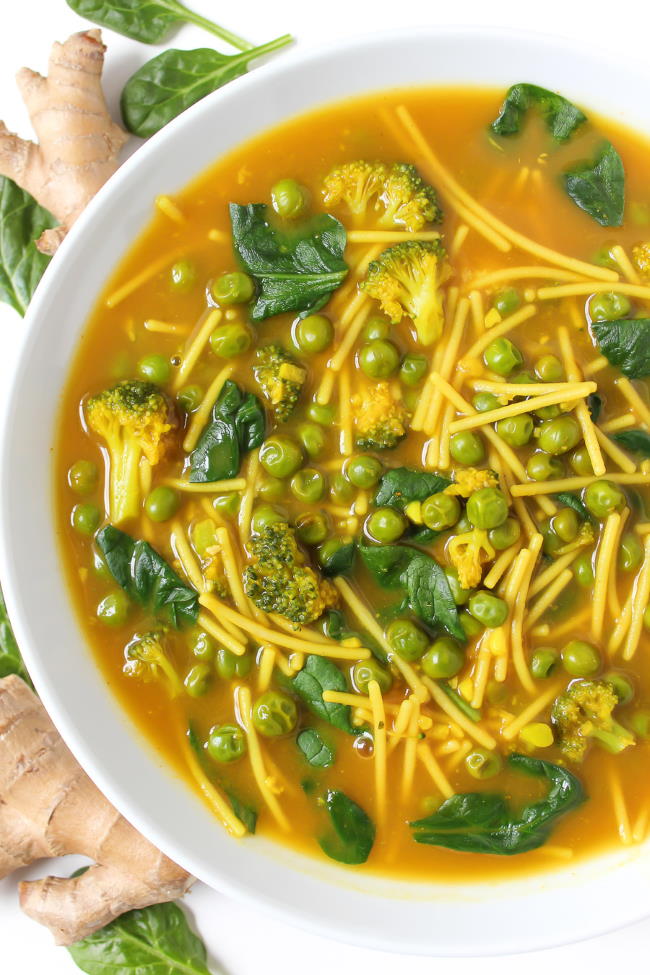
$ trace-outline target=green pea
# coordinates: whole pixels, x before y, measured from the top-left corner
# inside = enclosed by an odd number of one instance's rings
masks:
[[[415,387],[421,382],[427,372],[429,365],[428,359],[425,356],[413,353],[409,353],[403,358],[399,372],[399,377],[402,383],[409,387]]]
[[[369,455],[355,455],[348,460],[345,469],[345,473],[350,482],[356,487],[362,489],[368,489],[376,485],[383,471],[383,466],[380,461]]]
[[[618,565],[621,570],[627,572],[632,571],[641,564],[643,556],[643,548],[636,534],[632,533],[626,533],[622,538],[618,556]]]
[[[206,662],[210,662],[214,659],[217,648],[214,639],[208,634],[201,630],[196,630],[192,636],[190,647],[192,654],[200,660]]]
[[[159,385],[164,385],[169,381],[171,374],[171,366],[169,361],[164,356],[157,354],[151,354],[139,360],[137,367],[137,372],[140,379]]]
[[[270,525],[282,523],[286,523],[287,517],[269,504],[264,504],[256,508],[252,514],[251,523],[251,529],[254,534],[258,534]]]
[[[564,415],[555,419],[544,421],[539,429],[539,448],[552,455],[564,454],[576,446],[582,438],[582,432],[578,421],[571,415]]]
[[[324,516],[319,514],[306,513],[298,517],[295,522],[296,534],[299,539],[306,544],[311,545],[317,545],[323,543],[327,537],[328,531],[327,521]]]
[[[611,254],[611,245],[606,244],[597,250],[592,256],[592,262],[597,265],[603,267],[609,267],[614,270],[618,270],[618,266]]]
[[[113,577],[105,560],[100,553],[93,549],[92,554],[92,565],[95,575],[100,579],[107,582],[114,582]]]
[[[550,518],[544,518],[539,524],[539,529],[544,538],[543,549],[544,554],[553,556],[563,544],[559,537],[555,533],[552,528]]]
[[[209,549],[213,547],[217,544],[217,535],[216,537],[217,526],[212,518],[207,518],[196,522],[192,525],[191,532],[191,536],[193,544],[198,554],[203,557],[207,555]]]
[[[477,412],[488,412],[499,408],[501,404],[500,404],[498,399],[493,393],[487,392],[478,392],[472,399],[472,405]]]
[[[285,496],[286,490],[285,482],[278,478],[267,476],[260,479],[256,488],[258,496],[268,501],[277,501],[281,499]]]
[[[349,543],[341,537],[332,537],[319,546],[317,552],[319,564],[324,568],[328,568],[339,551],[342,548]]]
[[[624,705],[629,703],[633,698],[635,694],[634,686],[630,679],[625,675],[617,671],[609,671],[604,675],[603,679],[613,690],[618,700],[619,704]]]
[[[358,354],[359,366],[368,377],[375,379],[387,378],[395,372],[399,364],[399,353],[396,346],[388,340],[376,339],[362,346]]]
[[[97,608],[97,617],[106,625],[113,627],[119,627],[124,625],[129,614],[130,606],[128,598],[124,592],[117,590],[103,598]]]
[[[559,382],[564,380],[565,376],[564,367],[556,355],[548,354],[541,357],[535,362],[534,367],[535,374],[538,379],[543,382]]]
[[[441,492],[430,496],[422,502],[421,513],[424,524],[433,531],[441,531],[453,527],[457,522],[461,514],[461,507],[457,497]]]
[[[643,740],[650,740],[650,711],[645,709],[637,709],[631,716],[629,721],[630,727],[634,734],[639,738]]]
[[[567,507],[560,510],[551,520],[551,525],[554,532],[563,542],[568,543],[572,541],[577,537],[579,529],[579,519],[577,514],[574,509]]]
[[[247,751],[247,738],[244,732],[238,725],[232,724],[214,725],[210,730],[206,745],[206,750],[212,759],[221,764],[231,763],[243,757]]]
[[[188,672],[183,682],[187,693],[192,697],[201,697],[209,690],[212,674],[212,670],[209,664],[205,663],[199,663],[192,666]]]
[[[625,295],[613,292],[602,292],[593,296],[589,305],[589,312],[592,320],[601,321],[617,320],[623,318],[628,315],[631,309],[631,303],[628,297]]]
[[[536,382],[535,377],[529,370],[525,370],[517,373],[513,376],[510,377],[509,381],[516,384],[528,384]]]
[[[488,628],[495,628],[501,626],[507,619],[509,612],[508,606],[506,602],[492,593],[486,590],[480,590],[472,595],[469,600],[468,610],[484,626]]]
[[[463,588],[460,583],[457,569],[451,566],[445,566],[444,571],[454,603],[458,606],[465,605],[469,599],[471,594],[471,590]]]
[[[471,751],[466,757],[464,761],[465,767],[468,773],[475,779],[482,780],[494,777],[502,770],[502,760],[499,753],[478,748]]]
[[[323,405],[315,403],[310,403],[306,410],[308,418],[316,423],[325,426],[330,426],[334,422],[335,416],[335,411],[333,407],[329,405]]]
[[[560,659],[560,655],[556,649],[552,647],[538,647],[532,655],[530,666],[531,672],[534,678],[539,679],[547,679],[556,669]]]
[[[463,651],[453,639],[446,637],[442,637],[435,641],[421,659],[421,665],[425,674],[432,679],[446,679],[455,676],[463,667],[465,660]]]
[[[176,292],[181,293],[189,291],[194,285],[197,279],[197,270],[195,265],[191,262],[187,260],[181,260],[172,265],[170,272],[170,287]]]
[[[609,514],[621,509],[625,504],[625,495],[615,483],[607,480],[598,480],[588,485],[584,490],[583,499],[585,505],[592,515],[600,519],[606,519]]]
[[[83,535],[89,536],[93,535],[99,526],[101,519],[101,513],[99,509],[96,505],[89,503],[75,505],[72,510],[71,520],[74,528],[77,532]]]
[[[580,677],[593,677],[601,668],[601,659],[599,651],[593,645],[581,640],[572,640],[562,649],[561,656],[564,669],[573,676]]]
[[[560,460],[542,451],[536,451],[528,457],[526,465],[526,471],[529,478],[536,481],[541,481],[560,478],[564,473],[564,465]]]
[[[509,511],[508,501],[502,491],[495,487],[486,487],[474,492],[467,501],[466,510],[467,516],[474,527],[483,530],[495,529],[504,524],[508,517]]]
[[[283,435],[277,435],[266,440],[261,447],[259,456],[261,465],[268,474],[280,478],[290,477],[301,467],[303,459],[302,451],[294,441]]]
[[[503,706],[508,699],[509,693],[508,687],[505,683],[496,681],[495,679],[488,681],[486,692],[486,697],[490,704],[497,706]]]
[[[168,486],[160,485],[153,489],[147,496],[145,500],[145,511],[150,520],[157,522],[164,522],[172,518],[178,509],[180,504],[180,497],[177,491]]]
[[[213,281],[210,287],[211,294],[215,301],[223,305],[233,305],[246,303],[253,297],[255,286],[252,278],[243,272],[237,271],[223,274]]]
[[[361,336],[364,342],[370,342],[379,339],[386,339],[390,336],[391,328],[390,321],[378,315],[376,316],[371,316],[367,321],[362,331]]]
[[[460,625],[466,638],[469,639],[476,637],[483,632],[483,626],[466,610],[462,610],[459,616]]]
[[[473,527],[467,516],[465,511],[463,511],[460,518],[455,527],[456,533],[462,533],[466,532],[471,531]]]
[[[569,461],[571,467],[575,474],[581,476],[592,476],[594,473],[591,461],[587,448],[583,445],[575,449],[570,456]]]
[[[500,419],[496,425],[496,431],[502,440],[511,446],[518,447],[526,445],[530,440],[533,434],[534,427],[532,417],[528,414],[523,414]]]
[[[394,542],[402,536],[408,525],[408,521],[404,515],[390,507],[381,507],[368,516],[365,525],[366,532],[373,539],[379,542],[386,543]]]
[[[475,466],[483,462],[485,458],[485,448],[481,436],[472,431],[462,431],[454,434],[450,437],[449,448],[452,458],[462,465],[469,466]]]
[[[335,473],[330,479],[330,496],[335,503],[342,504],[348,503],[354,498],[355,494],[354,488],[351,482],[341,473]]]
[[[492,341],[485,350],[483,356],[484,362],[488,369],[497,374],[503,376],[507,376],[515,369],[523,364],[523,358],[518,348],[507,338],[500,337]]]
[[[189,385],[181,389],[178,393],[176,397],[178,403],[185,412],[190,413],[195,411],[203,401],[204,395],[203,389],[197,385]]]
[[[257,731],[265,737],[277,737],[290,733],[296,726],[298,718],[297,708],[293,699],[286,694],[274,691],[267,691],[258,698],[253,704],[252,721]]]
[[[519,539],[521,532],[521,527],[518,520],[510,517],[501,525],[488,531],[488,539],[491,545],[498,551],[504,550],[512,545]]]
[[[68,472],[68,483],[71,489],[78,495],[85,496],[94,492],[98,483],[99,474],[97,466],[94,462],[87,460],[79,460],[72,465]]]
[[[413,622],[408,619],[399,618],[392,621],[387,630],[386,635],[391,648],[397,653],[399,657],[409,662],[413,662],[420,659],[428,647],[429,641],[426,634]]]
[[[577,557],[572,564],[572,569],[574,577],[580,586],[584,588],[590,588],[594,583],[594,574],[591,556],[581,552]]]
[[[318,424],[312,423],[302,423],[298,429],[298,438],[306,453],[311,457],[316,457],[321,454],[326,445],[327,438],[324,430]]]
[[[298,322],[295,328],[295,338],[298,348],[305,353],[318,353],[323,351],[331,345],[334,335],[334,329],[330,319],[323,315],[314,314],[306,317]]]
[[[215,667],[217,674],[221,679],[228,680],[247,677],[250,672],[252,665],[252,658],[250,653],[246,653],[242,655],[236,655],[231,651],[222,647],[217,650]]]
[[[357,662],[352,669],[352,681],[355,688],[360,694],[368,694],[368,684],[373,680],[377,682],[382,693],[387,693],[391,688],[393,681],[392,676],[388,670],[381,666],[381,664],[373,658],[366,660]]]
[[[314,468],[304,468],[292,476],[290,483],[291,492],[297,500],[307,504],[313,504],[319,501],[323,497],[326,488],[325,477],[321,472]]]
[[[232,322],[216,327],[210,337],[210,345],[214,354],[222,358],[234,358],[244,353],[251,347],[252,339],[250,330],[243,323]]]
[[[233,517],[238,514],[241,503],[241,496],[235,492],[231,492],[223,495],[219,495],[214,498],[212,503],[215,510],[228,517]]]
[[[278,215],[286,219],[293,219],[303,214],[307,207],[307,190],[292,178],[284,178],[273,185],[271,192],[272,207]]]
[[[533,415],[540,420],[547,420],[554,419],[562,415],[562,411],[558,405],[552,405],[545,407],[543,407],[533,411]]]
[[[499,291],[493,298],[493,307],[498,311],[502,318],[512,314],[520,306],[521,300],[519,293],[516,289],[511,287]]]

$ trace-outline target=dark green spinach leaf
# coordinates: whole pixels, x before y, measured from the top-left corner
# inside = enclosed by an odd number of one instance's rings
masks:
[[[236,477],[240,470],[242,454],[261,445],[265,431],[265,417],[263,408],[258,398],[249,392],[244,393],[233,381],[227,380],[211,412],[211,418],[202,433],[196,447],[190,456],[190,482],[203,483]]]
[[[309,764],[315,767],[322,768],[328,768],[334,763],[335,757],[335,752],[332,746],[326,743],[318,731],[313,728],[305,728],[298,735],[296,741],[298,747]]]
[[[455,706],[467,717],[472,721],[476,723],[480,721],[481,717],[481,712],[466,701],[459,692],[455,690],[444,680],[437,680],[437,684]]]
[[[594,519],[584,503],[578,496],[570,492],[561,492],[554,495],[554,498],[561,504],[574,510],[578,515],[582,521],[594,523]]]
[[[256,279],[258,295],[251,314],[254,321],[260,321],[283,312],[296,311],[303,316],[319,310],[329,299],[332,293],[344,280],[348,269],[343,257],[346,244],[346,230],[335,217],[328,214],[317,214],[308,224],[294,231],[281,231],[267,220],[267,206],[263,204],[229,205],[235,252],[245,270]]]
[[[452,596],[448,580],[442,567],[430,556],[423,553],[417,553],[409,562],[402,574],[402,582],[408,593],[410,606],[414,613],[427,624],[432,627],[441,626],[453,637],[464,643],[466,637],[460,622],[456,605]]]
[[[235,814],[243,824],[250,834],[255,834],[256,828],[258,814],[256,809],[244,802],[232,791],[224,786],[224,791]]]
[[[586,797],[580,781],[569,770],[543,760],[520,754],[511,754],[506,765],[513,770],[549,782],[549,791],[544,799],[526,806],[517,814],[504,795],[483,792],[458,794],[445,801],[432,815],[411,823],[413,837],[417,842],[465,852],[513,855],[536,849],[546,842],[554,825],[559,818],[585,801]]]
[[[628,378],[644,378],[650,376],[650,318],[639,318],[597,322],[592,322],[591,328],[600,350],[610,363],[621,370]]]
[[[365,566],[371,574],[374,580],[383,588],[392,589],[404,586],[402,576],[408,564],[418,553],[416,549],[401,545],[387,545],[367,546],[360,542],[358,546],[358,551]]]
[[[113,526],[107,525],[96,534],[96,542],[114,579],[134,601],[145,607],[154,614],[161,613],[177,628],[185,623],[196,623],[199,611],[198,594],[193,588],[185,584],[169,565],[148,542],[135,539]]]
[[[373,822],[362,808],[344,793],[338,790],[328,790],[325,800],[325,807],[329,815],[333,831],[332,835],[321,838],[319,842],[322,849],[329,857],[339,862],[352,865],[365,863],[374,845],[375,829]]]
[[[353,566],[355,557],[355,543],[352,541],[341,545],[328,557],[321,561],[321,567],[323,575],[330,577],[349,574]]]
[[[582,111],[561,95],[533,84],[519,83],[509,89],[497,117],[491,124],[492,131],[501,136],[511,136],[519,133],[526,114],[532,105],[537,106],[552,137],[559,142],[567,141],[577,128],[586,121],[586,117]]]
[[[431,495],[442,491],[451,484],[451,480],[442,475],[416,470],[404,467],[390,469],[381,477],[374,501],[376,506],[388,506],[403,510],[410,503],[414,501],[423,501]]]
[[[328,690],[343,692],[347,691],[347,683],[341,670],[331,661],[326,658],[315,655],[309,655],[302,670],[290,682],[291,689],[301,698],[311,712],[341,730],[351,734],[357,734],[356,729],[352,726],[349,706],[337,703],[325,702],[323,698],[323,691]]]
[[[650,433],[642,429],[628,429],[617,433],[611,434],[613,440],[632,453],[636,453],[645,458],[650,458]]]
[[[0,175],[0,300],[10,305],[21,315],[25,314],[29,303],[40,280],[51,259],[37,249],[36,242],[43,232],[56,226],[57,222],[49,212],[40,206],[32,196],[6,177]]]
[[[590,393],[586,399],[587,405],[592,422],[597,423],[602,411],[603,403],[602,397],[596,393]]]
[[[575,203],[602,226],[609,227],[622,226],[625,201],[625,174],[622,161],[617,151],[611,143],[606,142],[598,152],[593,160],[578,163],[563,173],[563,181],[566,192]]]
[[[383,662],[386,662],[387,656],[383,648],[367,633],[352,630],[348,628],[344,615],[338,610],[328,610],[324,616],[322,622],[324,634],[334,640],[340,641],[351,638],[355,638],[359,639],[362,645],[370,650],[376,658]]]
[[[0,588],[0,679],[13,673],[20,677],[32,687],[31,681],[23,661],[9,620],[3,595]]]

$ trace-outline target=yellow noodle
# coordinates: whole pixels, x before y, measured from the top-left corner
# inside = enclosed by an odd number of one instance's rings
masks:
[[[600,479],[602,479],[594,475],[578,476],[536,483],[514,484],[511,489],[513,497],[527,497],[542,494],[554,494],[569,491],[579,490]],[[626,484],[650,484],[650,473],[638,473],[630,474],[614,472],[606,474],[606,479],[615,483]]]
[[[392,729],[389,733],[389,740],[387,748],[389,756],[405,736],[411,719],[413,708],[413,699],[407,698],[401,702],[397,715],[394,719]]]
[[[573,550],[560,556],[546,569],[535,577],[529,589],[529,598],[533,597],[543,590],[548,585],[574,561],[578,554],[578,550]]]
[[[275,796],[268,785],[268,775],[265,768],[263,754],[255,728],[251,718],[251,696],[250,689],[243,685],[236,687],[235,696],[239,718],[248,738],[248,753],[252,771],[261,794],[276,821],[284,831],[289,831],[290,825]]]
[[[377,824],[381,829],[385,823],[386,811],[386,720],[382,695],[377,681],[373,679],[368,682],[368,694],[370,699],[373,718],[373,731],[374,749],[373,753],[375,776],[375,809],[377,820]]]
[[[340,371],[339,390],[340,441],[340,451],[343,456],[351,456],[354,446],[353,425],[351,407],[351,381],[349,363]]]
[[[617,559],[625,524],[630,513],[630,509],[626,507],[622,510],[617,533],[613,548],[614,552],[613,558],[608,577],[607,597],[610,614],[614,620],[618,619],[621,613],[621,607],[617,589],[618,575],[616,568]]]
[[[632,612],[634,604],[635,588],[633,586],[629,593],[622,610],[617,620],[607,645],[607,649],[610,656],[617,652],[628,631],[632,617]]]
[[[604,475],[606,468],[597,437],[595,428],[586,403],[582,402],[576,405],[576,416],[580,424],[586,449],[587,449],[594,473],[598,476]],[[577,364],[567,328],[562,325],[558,330],[558,337],[568,381],[578,382],[581,378],[581,373]]]
[[[645,840],[647,834],[650,815],[650,805],[646,805],[639,814],[632,830],[632,837],[634,842],[640,844]]]
[[[544,592],[529,610],[525,620],[525,625],[527,629],[533,626],[536,622],[553,603],[557,597],[571,581],[573,578],[573,574],[570,569],[564,569],[557,577],[546,589]]]
[[[628,413],[628,414],[621,415],[603,423],[600,428],[603,432],[608,433],[624,429],[635,425],[635,418]]]
[[[231,808],[227,801],[207,777],[203,771],[195,754],[184,735],[183,738],[183,748],[185,761],[191,774],[202,793],[215,813],[229,833],[236,837],[241,838],[246,834],[247,829]]]
[[[642,284],[641,277],[621,244],[616,244],[610,248],[610,254],[618,265],[627,281],[633,284],[639,285]]]
[[[420,712],[420,702],[414,697],[412,705],[412,710],[408,728],[404,751],[402,773],[400,797],[402,802],[406,800],[412,789],[417,753],[418,733],[418,720]]]
[[[621,377],[615,380],[615,384],[630,404],[633,411],[637,414],[638,418],[650,427],[650,410],[630,381],[626,377]]]
[[[462,358],[461,363],[465,362],[470,359],[475,358],[482,354],[485,348],[496,338],[508,333],[514,328],[522,324],[532,318],[537,312],[536,305],[528,304],[507,317],[501,322],[483,333],[464,354]]]
[[[598,427],[594,427],[594,431],[597,439],[604,452],[625,472],[633,474],[636,470],[636,464],[604,433]]]
[[[484,324],[485,315],[482,294],[477,290],[472,290],[468,295],[474,329],[477,335],[481,334]]]
[[[175,202],[168,195],[160,195],[155,198],[155,203],[158,209],[167,217],[177,223],[182,224],[186,223],[185,216]]]
[[[214,309],[209,312],[184,352],[181,363],[173,383],[173,391],[177,391],[185,384],[207,344],[212,333],[222,319],[222,312],[218,309]]]
[[[128,297],[149,280],[167,267],[172,265],[177,258],[184,255],[186,251],[180,251],[178,249],[153,261],[106,298],[105,303],[107,308],[111,309],[115,307]]]
[[[589,281],[572,284],[561,285],[556,287],[545,287],[537,289],[537,299],[542,300],[552,300],[558,298],[588,295],[595,293],[602,293],[605,289],[602,281]],[[640,285],[618,281],[615,288],[616,292],[645,300],[650,300],[650,286]]]
[[[604,618],[607,601],[608,578],[616,558],[615,545],[617,539],[621,517],[617,511],[608,515],[598,548],[596,560],[595,578],[592,602],[591,632],[594,639],[599,642],[602,637]]]
[[[538,533],[531,538],[528,548],[528,558],[525,566],[521,583],[516,594],[512,616],[511,629],[512,658],[515,671],[523,687],[531,693],[535,692],[535,685],[532,679],[525,656],[523,644],[523,622],[529,587],[536,563],[543,541],[542,535]]]
[[[316,397],[316,402],[320,405],[328,405],[331,399],[337,374],[327,368],[324,372]]]
[[[442,378],[448,381],[452,374],[458,358],[458,351],[466,323],[469,310],[469,300],[463,297],[458,303],[452,324],[444,346],[444,352],[440,362],[439,373]],[[437,390],[432,400],[423,427],[426,434],[431,435],[436,432],[440,406],[443,398]]]
[[[449,254],[452,259],[457,256],[467,237],[469,230],[469,225],[460,223],[457,228],[449,248]]]
[[[650,535],[645,535],[644,540],[644,559],[640,570],[635,581],[630,625],[623,649],[623,659],[627,661],[632,659],[637,649],[643,625],[643,616],[650,597]]]
[[[608,360],[603,356],[599,356],[587,364],[583,368],[583,373],[585,377],[587,377],[601,371],[609,365]]]
[[[339,591],[343,599],[357,620],[368,633],[373,638],[381,645],[386,652],[392,654],[392,648],[388,642],[381,627],[371,613],[346,580],[339,576],[333,579],[334,584]]]
[[[237,478],[206,483],[200,482],[190,482],[182,478],[163,478],[161,483],[187,493],[208,494],[225,493],[242,491],[246,488],[247,482],[245,478]]]
[[[576,385],[575,390],[569,394],[564,390],[549,393],[506,405],[492,410],[482,412],[456,420],[450,426],[450,432],[454,433],[498,422],[499,420],[524,413],[565,402],[573,404],[573,400],[582,399],[597,389],[596,383],[582,383]],[[523,392],[519,395],[527,395]]]
[[[503,575],[512,563],[521,548],[521,542],[517,542],[502,552],[495,561],[484,579],[482,584],[485,588],[492,589],[496,586]]]
[[[468,719],[458,707],[437,684],[428,677],[424,677],[423,681],[430,692],[433,699],[440,709],[446,713],[470,737],[488,749],[492,749],[496,746],[496,742],[492,735],[482,727]]]
[[[277,650],[269,645],[265,645],[262,649],[260,657],[257,678],[257,683],[258,691],[263,692],[269,688],[277,654]]]
[[[412,240],[429,241],[440,239],[440,233],[436,231],[410,231],[388,230],[347,230],[347,242],[350,244],[362,244],[379,243],[394,244],[404,241]]]
[[[596,383],[576,382],[524,383],[510,383],[503,381],[499,382],[478,378],[471,378],[469,384],[477,391],[485,391],[494,393],[498,397],[505,398],[509,400],[516,397],[525,396],[534,397],[554,392],[564,393],[566,399],[576,398],[580,394],[580,390],[589,385],[594,392],[597,388]],[[537,408],[537,400],[530,404],[531,409]]]
[[[632,833],[627,808],[623,794],[618,770],[613,760],[610,758],[607,762],[607,770],[609,790],[613,803],[614,813],[618,828],[618,832],[621,842],[625,845],[629,845],[632,841]]]
[[[470,702],[471,706],[478,709],[482,706],[492,661],[492,654],[490,642],[490,635],[491,631],[488,630],[483,636],[479,642],[478,647],[478,655],[475,668],[473,672],[473,693]]]
[[[200,568],[180,522],[174,521],[171,526],[171,538],[173,547],[189,580],[198,592],[202,592],[205,587],[203,576]]]
[[[248,541],[250,536],[252,512],[255,498],[260,465],[259,456],[259,450],[254,450],[250,455],[248,462],[244,493],[241,500],[238,518],[238,525],[241,542],[245,545]]]
[[[509,723],[502,728],[502,737],[507,741],[513,740],[526,725],[540,714],[556,697],[562,685],[556,683],[541,694],[522,711]]]
[[[225,647],[236,655],[241,656],[246,652],[246,648],[245,644],[235,637],[206,613],[201,612],[198,616],[198,622],[201,627]]]
[[[360,303],[361,307],[352,320],[345,332],[342,340],[328,364],[328,368],[336,372],[340,371],[344,365],[349,360],[352,349],[358,339],[366,320],[370,299],[362,293],[364,300]]]
[[[186,335],[189,330],[188,326],[161,321],[157,319],[146,319],[143,323],[145,330],[155,333],[167,334]]]
[[[426,743],[422,742],[416,746],[417,756],[430,776],[440,793],[447,799],[451,798],[455,793],[451,785],[440,766],[432,754],[430,748]]]
[[[253,613],[242,584],[242,574],[236,558],[229,531],[224,527],[219,527],[215,533],[221,550],[221,555],[225,574],[231,594],[238,609],[245,616],[252,617]]]
[[[230,377],[234,371],[235,366],[231,364],[224,367],[212,381],[198,409],[192,414],[189,426],[183,442],[183,448],[187,454],[195,448],[202,431],[208,420],[212,409],[225,383]]]
[[[566,271],[562,269],[534,265],[532,266],[508,267],[480,275],[471,281],[471,288],[483,289],[498,284],[515,280],[545,278],[561,281],[574,282],[582,277],[571,271]]]

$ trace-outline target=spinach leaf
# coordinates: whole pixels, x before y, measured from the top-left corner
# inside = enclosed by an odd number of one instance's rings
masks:
[[[381,587],[389,589],[404,587],[402,579],[403,573],[411,560],[418,554],[417,550],[403,545],[385,545],[369,546],[359,543],[358,550],[364,564],[375,580]]]
[[[242,453],[262,445],[265,429],[265,417],[263,408],[258,398],[249,392],[245,393],[231,380],[227,380],[211,412],[211,418],[202,433],[196,447],[190,455],[190,482],[202,483],[235,477],[240,470]]]
[[[606,142],[592,161],[580,162],[564,172],[563,179],[565,189],[570,198],[582,209],[602,226],[622,226],[625,200],[625,174],[622,161],[617,151],[611,143]]]
[[[650,458],[650,433],[642,429],[628,429],[611,435],[613,440],[629,451],[640,455],[645,458]]]
[[[416,470],[405,467],[400,467],[389,470],[381,477],[374,501],[376,506],[388,506],[403,510],[411,501],[423,501],[431,495],[439,492],[452,483],[449,479],[441,475]]]
[[[258,814],[256,809],[245,803],[233,792],[224,787],[225,793],[235,814],[240,820],[250,834],[254,834],[256,830],[257,818]]]
[[[230,214],[235,252],[245,270],[255,278],[258,288],[258,296],[250,314],[255,322],[283,312],[298,311],[302,317],[320,309],[329,299],[332,293],[344,280],[348,269],[343,257],[346,241],[346,230],[336,218],[328,214],[318,214],[308,224],[293,232],[279,230],[267,221],[267,206],[263,204],[240,205],[230,203]]]
[[[36,241],[44,230],[54,228],[58,223],[49,212],[40,206],[32,196],[6,177],[0,175],[0,300],[12,306],[20,315],[24,315],[35,290],[52,257],[38,252]]]
[[[329,815],[333,831],[333,835],[319,839],[320,846],[327,856],[342,863],[353,865],[365,863],[374,844],[375,830],[373,822],[362,808],[344,793],[338,790],[328,790],[325,800],[325,807]]]
[[[526,806],[518,814],[514,812],[505,796],[501,794],[483,793],[458,794],[445,801],[432,815],[411,823],[413,838],[417,842],[465,852],[510,855],[522,853],[538,848],[546,842],[557,819],[585,801],[586,796],[579,780],[567,769],[537,758],[515,753],[508,757],[507,766],[513,770],[549,782],[549,791],[544,799]]]
[[[611,321],[592,322],[591,329],[601,352],[611,364],[618,368],[629,378],[642,378],[650,376],[650,318],[640,318],[636,319],[623,319]]]
[[[577,495],[569,492],[561,492],[554,495],[554,498],[561,504],[572,509],[577,513],[581,520],[593,523],[594,519],[584,503]]]
[[[592,422],[597,423],[602,411],[603,401],[601,396],[596,393],[590,393],[586,399],[587,405]]]
[[[355,555],[355,543],[352,541],[341,545],[328,557],[320,563],[323,575],[331,577],[348,574],[353,567]]]
[[[0,588],[0,679],[14,673],[32,686],[29,676],[24,664],[8,617],[3,595]]]
[[[430,556],[423,553],[417,553],[409,562],[402,574],[402,583],[407,591],[411,608],[424,622],[433,627],[437,625],[441,626],[452,636],[464,643],[466,638],[459,619],[457,608],[450,590],[449,583],[442,567]]]
[[[123,120],[128,130],[138,136],[147,138],[159,131],[169,122],[208,94],[247,72],[250,62],[290,43],[291,37],[286,35],[264,45],[233,55],[225,55],[207,47],[187,51],[173,49],[162,52],[139,68],[127,81],[121,96],[121,111]]]
[[[480,721],[481,717],[481,712],[469,704],[458,691],[454,690],[445,680],[438,680],[437,684],[446,695],[461,712],[472,721],[476,723]]]
[[[133,975],[137,972],[148,975],[209,975],[206,950],[202,941],[192,932],[182,910],[175,903],[165,903],[129,911],[95,933],[67,948],[77,966],[89,975]]]
[[[362,645],[370,650],[376,658],[385,663],[387,659],[386,652],[369,634],[349,629],[342,613],[338,610],[328,610],[323,619],[323,630],[324,634],[334,640],[340,641],[351,638],[357,638],[361,641]]]
[[[318,731],[312,728],[305,728],[297,736],[296,742],[300,750],[309,764],[315,767],[322,768],[328,768],[334,763],[335,757],[334,749],[324,741]]]
[[[217,782],[225,793],[235,814],[251,834],[255,834],[257,819],[257,810],[244,802],[231,790],[221,782]],[[188,742],[198,760],[202,772],[210,783],[215,782],[214,769],[214,764],[207,761],[204,747],[192,722],[188,724],[187,736]]]
[[[328,690],[343,692],[347,691],[347,684],[343,673],[331,660],[315,655],[309,655],[303,668],[290,683],[291,688],[314,714],[341,730],[351,734],[358,733],[351,723],[349,706],[337,703],[325,702],[323,698],[323,691]]]
[[[158,552],[145,541],[135,539],[113,526],[107,525],[96,534],[96,542],[114,579],[134,601],[144,606],[153,613],[163,613],[174,627],[178,627],[184,623],[196,623],[199,611],[198,594],[193,588],[185,584]]]
[[[561,142],[567,141],[577,128],[586,121],[586,117],[582,111],[561,95],[533,84],[519,83],[509,89],[497,117],[491,124],[492,131],[501,136],[511,136],[519,133],[527,112],[532,105],[537,105],[548,130],[556,141]]]

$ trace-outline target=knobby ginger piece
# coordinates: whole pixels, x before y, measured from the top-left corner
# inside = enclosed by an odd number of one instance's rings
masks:
[[[44,231],[36,246],[45,253],[54,253],[67,231],[99,189],[118,168],[118,153],[129,136],[110,118],[101,83],[105,49],[98,29],[73,34],[64,44],[55,43],[50,54],[48,76],[44,77],[28,68],[22,68],[17,74],[17,84],[38,138],[38,145],[12,133],[0,121],[0,173],[16,182],[57,218],[61,226]]]
[[[9,676],[0,680],[0,879],[15,870],[41,858],[50,858],[75,853],[89,857],[95,864],[77,878],[49,877],[19,884],[20,906],[30,917],[49,928],[58,944],[72,944],[96,931],[126,911],[176,899],[192,885],[193,877],[169,860],[131,826],[100,793],[67,748],[35,694],[19,677]]]

